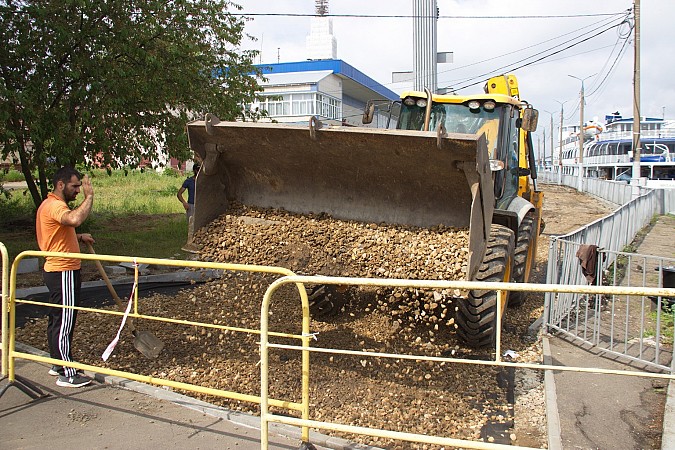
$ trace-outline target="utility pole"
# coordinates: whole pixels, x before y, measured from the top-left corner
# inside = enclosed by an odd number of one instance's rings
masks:
[[[542,137],[543,145],[543,154],[544,172],[546,169],[546,133],[545,128],[542,129],[543,133],[543,139]]]
[[[560,121],[559,144],[559,181],[558,179],[559,185],[562,184],[562,173],[563,169],[562,162],[562,157],[563,135],[563,119],[564,115],[563,106],[566,101],[562,102],[555,100],[557,102],[561,105],[560,116]]]
[[[640,0],[634,0],[635,33],[634,44],[634,88],[633,111],[633,142],[632,140],[633,153],[632,184],[638,184],[638,179],[641,175],[640,164],[641,155],[640,142],[640,52]],[[633,192],[633,197],[637,196],[640,192]]]
[[[554,142],[554,132],[553,117],[553,113],[546,111],[550,116],[550,143],[551,163],[551,170],[553,173],[553,162]]]
[[[584,106],[585,102],[584,97],[584,81],[589,78],[594,76],[597,74],[593,74],[584,78],[583,79],[572,75],[567,75],[581,81],[580,100],[580,114],[579,137],[579,155],[578,159],[579,169],[579,179],[578,190],[581,191],[583,190],[583,179],[584,175],[583,164],[583,152],[584,138],[583,134],[584,118]]]
[[[542,110],[550,115],[550,156],[551,154],[550,169],[552,173],[553,171],[553,163],[554,141],[554,134],[553,117],[553,113],[549,111],[545,110]],[[545,130],[544,132],[544,140],[545,138]]]

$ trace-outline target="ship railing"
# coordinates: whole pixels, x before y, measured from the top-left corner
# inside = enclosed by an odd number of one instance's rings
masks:
[[[641,140],[649,139],[662,138],[675,138],[675,130],[671,129],[662,129],[660,130],[641,130],[640,133]],[[606,131],[601,134],[601,140],[616,140],[625,139],[632,140],[632,131]]]

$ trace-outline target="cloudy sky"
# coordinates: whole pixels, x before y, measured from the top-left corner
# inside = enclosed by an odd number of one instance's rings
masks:
[[[620,25],[625,12],[633,7],[633,0],[570,0],[560,1],[538,0],[437,0],[440,16],[438,23],[438,51],[454,52],[454,63],[439,65],[439,86],[461,86],[482,80],[477,85],[458,91],[461,95],[481,91],[484,79],[503,72],[516,74],[519,80],[521,96],[540,110],[540,123],[548,130],[551,116],[546,111],[553,113],[556,129],[560,118],[560,102],[564,102],[564,123],[578,123],[580,81],[570,76],[585,78],[586,107],[585,116],[587,120],[617,111],[625,117],[632,117],[634,43],[632,34],[626,44],[625,35],[631,30],[628,24]],[[412,70],[412,18],[333,17],[333,28],[338,44],[338,57],[397,93],[409,86],[392,83],[391,73]],[[672,29],[675,16],[675,0],[641,0],[641,115],[675,118],[675,77],[670,70],[674,66]],[[305,40],[310,28],[310,17],[254,16],[245,30],[258,40],[245,42],[245,47],[263,51],[258,62],[269,63],[307,60]],[[330,14],[408,16],[412,14],[412,0],[330,0]],[[314,0],[235,0],[248,14],[314,14]],[[534,18],[518,18],[512,16],[539,16]]]

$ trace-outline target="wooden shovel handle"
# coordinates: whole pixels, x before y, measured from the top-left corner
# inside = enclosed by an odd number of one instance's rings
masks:
[[[124,304],[116,292],[106,273],[104,268],[99,260],[94,260],[95,263],[98,269],[101,276],[106,284],[107,287],[119,309],[123,311],[125,310]],[[91,254],[95,254],[94,248],[90,243],[86,243],[88,249]]]
[[[99,260],[94,260],[99,272],[105,283],[114,300],[117,305],[119,310],[123,312],[126,310],[124,304],[116,292],[106,273],[104,268]],[[129,328],[132,334],[136,337],[136,333],[137,331],[133,320],[130,316],[128,319]],[[86,243],[88,249],[91,254],[95,254],[94,248],[90,243]]]

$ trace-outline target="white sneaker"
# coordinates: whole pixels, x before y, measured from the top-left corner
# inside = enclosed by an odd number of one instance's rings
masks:
[[[92,380],[85,376],[79,375],[81,374],[77,374],[71,377],[61,376],[57,377],[56,385],[63,387],[81,387],[90,384]]]

